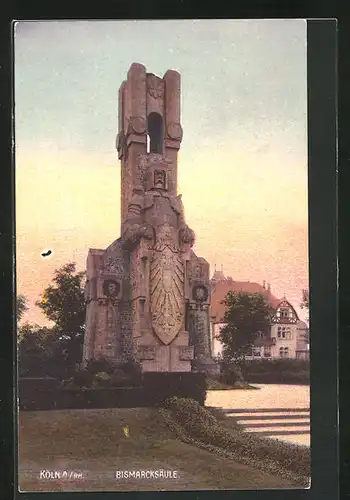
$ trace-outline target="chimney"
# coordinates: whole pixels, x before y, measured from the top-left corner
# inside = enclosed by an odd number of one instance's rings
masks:
[[[271,293],[271,286],[269,282],[267,286],[269,292]]]
[[[265,290],[266,286],[266,282],[267,281],[263,280],[263,287]]]

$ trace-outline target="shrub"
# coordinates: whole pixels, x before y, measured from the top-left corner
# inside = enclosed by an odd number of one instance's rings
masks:
[[[242,382],[245,380],[244,379],[241,368],[236,364],[232,363],[228,364],[224,363],[221,366],[221,371],[219,379],[222,383],[229,385],[233,385],[237,383],[238,382]]]
[[[122,369],[125,374],[129,377],[136,382],[141,382],[142,370],[141,364],[137,362],[133,361],[127,361],[126,363],[122,365]]]
[[[21,410],[25,410],[36,411],[40,410],[67,409],[120,408],[145,407],[150,406],[149,401],[146,400],[144,391],[140,387],[130,388],[90,388],[86,389],[66,388],[60,388],[54,389],[37,389],[30,391],[27,390],[20,393],[19,404]]]
[[[90,372],[84,369],[75,372],[74,375],[67,380],[64,380],[62,384],[63,386],[72,387],[83,388],[87,388],[92,386],[93,380],[94,375]]]
[[[256,360],[246,361],[242,367],[243,374],[247,382],[262,383],[274,383],[297,384],[308,384],[310,379],[309,372],[309,360],[287,359],[277,359],[275,360]]]
[[[170,412],[171,417],[182,427],[189,436],[203,443],[217,447],[225,450],[234,452],[253,461],[257,459],[261,460],[268,459],[286,469],[305,476],[310,476],[310,450],[306,447],[286,443],[276,440],[259,437],[245,433],[240,430],[232,430],[224,427],[211,413],[194,401],[181,398],[171,398],[165,402],[165,406]]]
[[[78,369],[70,379],[64,381],[63,386],[74,388],[86,388],[109,387],[136,387],[141,385],[141,370],[139,364],[130,362],[118,367],[113,366],[110,362],[104,359],[90,360],[85,368]]]
[[[111,385],[111,375],[105,372],[98,372],[94,375],[92,383],[92,387],[107,387]]]
[[[217,422],[216,418],[193,399],[187,398],[172,397],[166,400],[164,404],[165,407],[171,410],[172,414],[178,422],[179,422],[185,427],[189,427],[196,430],[198,426],[211,426],[216,424]]]
[[[104,372],[108,374],[112,374],[114,370],[113,366],[109,361],[104,358],[99,358],[101,359],[95,359],[89,360],[85,368],[86,372],[87,372],[93,375],[100,372]]]
[[[198,402],[200,405],[204,405],[206,394],[206,377],[204,373],[198,372],[145,372],[142,376],[142,385],[147,395],[153,402],[153,404],[160,404],[168,398],[175,396],[186,398],[191,398]]]

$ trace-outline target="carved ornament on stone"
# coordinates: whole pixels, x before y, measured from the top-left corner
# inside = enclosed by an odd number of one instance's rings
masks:
[[[123,131],[120,131],[117,135],[116,142],[116,146],[118,153],[119,158],[121,158],[122,155],[127,156],[127,146],[126,139],[125,135]]]
[[[153,180],[154,184],[154,188],[159,189],[166,189],[166,172],[163,170],[154,170],[154,178]]]
[[[170,122],[167,126],[167,133],[170,138],[176,140],[180,140],[181,142],[183,135],[183,131],[180,123],[172,122]]]
[[[148,91],[151,96],[156,99],[159,99],[163,97],[164,93],[164,81],[158,78],[154,75],[148,75]]]
[[[154,331],[159,339],[166,345],[171,343],[178,333],[183,323],[184,317],[184,263],[179,252],[174,229],[167,224],[164,224],[158,228],[156,235],[156,243],[153,249],[153,253],[150,268],[150,304],[152,324]]]
[[[97,304],[100,306],[107,306],[111,305],[116,306],[118,305],[118,299],[115,297],[106,297],[104,298],[98,298],[97,300]]]
[[[137,117],[130,117],[129,119],[129,123],[132,131],[137,134],[142,134],[146,132],[146,119],[140,116],[135,116]]]
[[[180,347],[179,352],[179,357],[181,361],[189,361],[194,359],[194,347],[192,346],[186,346],[184,347]]]
[[[139,346],[138,349],[138,356],[140,360],[155,360],[156,358],[156,349],[155,347],[143,346]]]
[[[114,258],[110,256],[107,260],[105,265],[104,268],[105,271],[117,274],[123,275],[123,268],[120,263],[119,263],[117,258]]]
[[[187,225],[184,225],[180,230],[179,235],[180,239],[183,243],[187,243],[191,245],[189,246],[193,246],[195,241],[195,234],[193,230]]]

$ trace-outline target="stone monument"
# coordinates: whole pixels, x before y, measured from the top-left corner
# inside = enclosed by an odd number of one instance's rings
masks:
[[[87,307],[83,362],[103,357],[117,365],[132,360],[140,361],[143,371],[202,371],[213,373],[218,371],[218,367],[211,357],[209,312],[210,294],[209,265],[205,259],[196,256],[192,249],[196,236],[186,223],[181,195],[177,195],[177,159],[182,137],[180,118],[180,73],[169,69],[162,78],[146,72],[144,65],[133,63],[119,90],[119,131],[116,145],[121,165],[121,236],[105,249],[89,249],[87,261],[87,282],[86,289]]]

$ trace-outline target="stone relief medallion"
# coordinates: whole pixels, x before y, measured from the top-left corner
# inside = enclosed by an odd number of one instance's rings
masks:
[[[163,97],[164,93],[164,81],[160,79],[159,79],[153,75],[149,75],[148,80],[148,91],[150,95],[156,99],[159,99]]]
[[[183,131],[181,126],[180,123],[172,122],[170,122],[167,127],[167,131],[168,135],[171,139],[180,140],[181,140],[183,135]]]
[[[130,117],[129,122],[130,120],[130,124],[133,131],[138,134],[142,134],[145,133],[146,129],[146,121],[143,117],[139,116],[141,117]]]
[[[203,302],[207,300],[208,298],[208,291],[206,287],[202,285],[198,285],[193,288],[193,299],[199,302]]]
[[[120,283],[114,280],[108,279],[104,281],[103,286],[103,292],[107,297],[111,297],[113,298],[118,296],[120,291]]]
[[[184,315],[184,263],[181,257],[176,241],[176,230],[167,224],[164,224],[157,229],[156,245],[153,248],[153,253],[150,268],[150,305],[153,329],[158,338],[166,345],[171,343],[178,333],[183,323]]]

